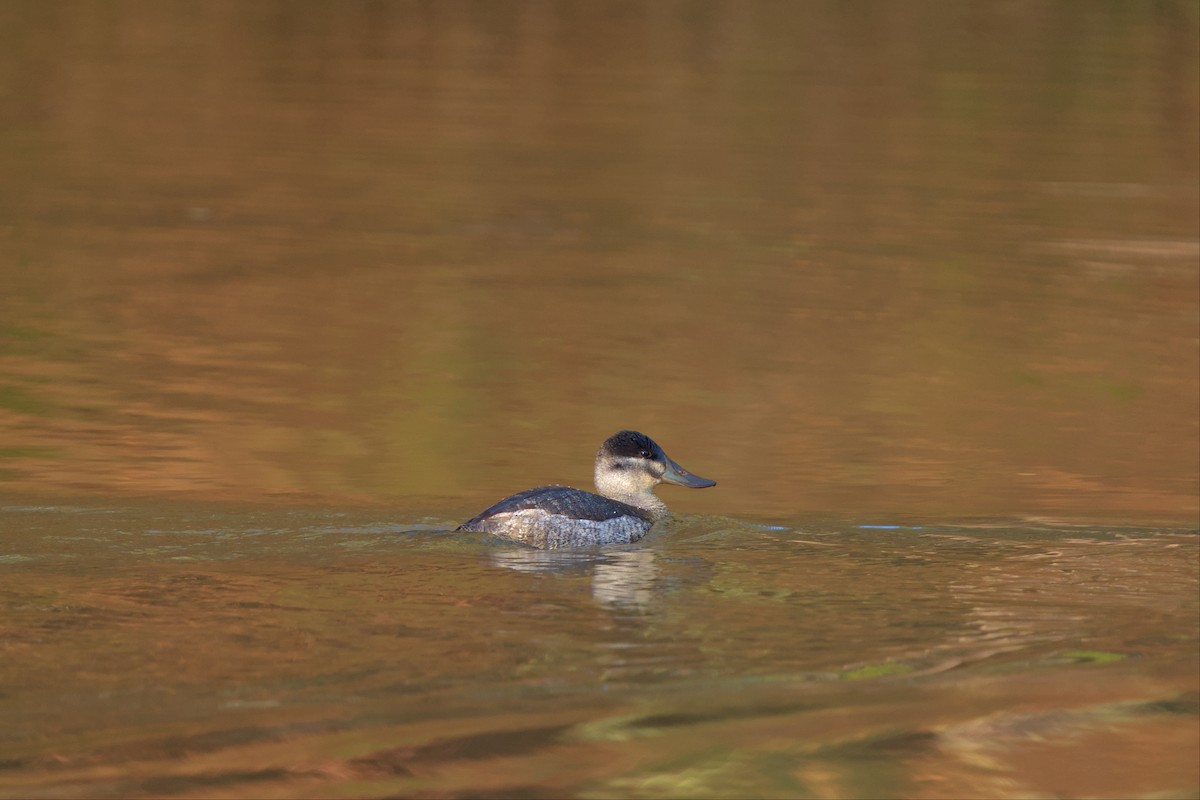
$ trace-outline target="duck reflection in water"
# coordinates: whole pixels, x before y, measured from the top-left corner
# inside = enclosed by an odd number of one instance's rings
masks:
[[[658,444],[642,433],[625,430],[612,435],[601,446],[595,458],[594,481],[598,494],[557,485],[529,489],[501,500],[461,526],[457,530],[484,532],[543,549],[632,543],[642,539],[655,523],[670,516],[668,508],[652,491],[662,481],[691,488],[713,487],[716,482],[692,474],[670,459]]]
[[[495,565],[518,572],[555,575],[590,574],[592,598],[600,605],[614,609],[632,609],[645,610],[652,606],[658,593],[659,570],[653,550],[637,549],[597,552],[562,550],[547,551],[522,548],[495,548],[490,559]]]

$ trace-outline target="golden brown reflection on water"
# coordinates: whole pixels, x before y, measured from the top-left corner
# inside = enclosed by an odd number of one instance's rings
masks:
[[[741,797],[1184,796],[1195,787],[1197,696],[1195,533],[1103,528],[969,528],[863,529],[812,521],[800,528],[771,530],[720,520],[682,520],[643,547],[607,553],[540,553],[488,545],[481,536],[405,528],[367,513],[255,512],[155,506],[137,509],[5,508],[0,519],[9,532],[0,618],[0,713],[11,722],[0,736],[0,796],[534,796]]]
[[[1197,65],[1195,7],[1165,2],[1120,15],[1110,8],[887,6],[868,10],[795,4],[339,4],[338,10],[274,3],[102,7],[12,2],[0,14],[5,131],[0,162],[0,487],[10,493],[164,494],[261,500],[271,496],[400,501],[435,495],[457,515],[531,483],[587,483],[591,452],[618,427],[646,429],[683,463],[721,480],[721,490],[676,501],[701,512],[789,514],[805,508],[919,514],[1044,514],[1194,521],[1198,510]]]

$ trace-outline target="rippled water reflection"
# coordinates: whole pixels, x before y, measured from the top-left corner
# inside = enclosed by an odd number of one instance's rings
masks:
[[[338,794],[404,796],[980,796],[1185,794],[1193,788],[1197,723],[1197,534],[1185,530],[985,524],[866,527],[813,519],[766,525],[703,517],[681,517],[639,546],[596,552],[536,552],[450,531],[451,521],[404,524],[369,512],[260,511],[154,506],[138,508],[8,507],[0,512],[5,531],[0,711],[6,719],[0,789],[5,796],[282,796]]]

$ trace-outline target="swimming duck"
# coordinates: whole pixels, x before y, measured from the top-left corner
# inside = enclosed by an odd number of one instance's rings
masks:
[[[714,487],[715,482],[692,474],[670,459],[658,444],[642,433],[624,430],[608,438],[598,450],[595,461],[594,481],[598,494],[558,485],[533,488],[503,499],[462,525],[458,529],[492,534],[544,549],[632,543],[641,539],[654,524],[670,515],[667,506],[653,494],[653,488],[662,481],[692,488]]]

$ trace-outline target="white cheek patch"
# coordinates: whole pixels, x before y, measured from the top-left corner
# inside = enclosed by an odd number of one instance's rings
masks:
[[[629,501],[625,498],[643,493],[661,480],[662,465],[639,458],[623,457],[610,462],[610,468],[597,474],[597,486],[603,494]]]

